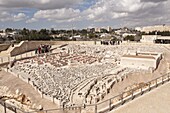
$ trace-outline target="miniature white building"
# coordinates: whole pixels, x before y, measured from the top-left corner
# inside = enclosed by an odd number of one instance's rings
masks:
[[[107,33],[103,33],[103,35],[102,33],[100,37],[102,38],[111,37],[111,35]]]
[[[139,41],[146,43],[154,43],[154,42],[158,37],[158,35],[142,35],[142,39]]]
[[[0,36],[4,37],[5,36],[8,34],[4,32],[2,33],[0,33]]]
[[[112,31],[112,27],[108,26],[107,29],[108,32],[111,32]]]
[[[166,36],[156,35],[142,35],[142,39],[140,41],[143,43],[155,43],[157,41],[164,43],[167,43],[165,42],[170,43],[170,36]]]
[[[123,37],[130,36],[136,36],[136,34],[134,33],[123,33],[122,35]]]
[[[95,32],[101,32],[101,28],[95,28]]]
[[[147,26],[142,28],[141,31],[141,32],[145,32],[148,33],[154,31],[160,31],[161,32],[166,31],[170,31],[170,26],[166,25],[158,25],[154,26]]]
[[[121,58],[121,60],[120,65],[124,67],[126,67],[138,69],[150,70],[150,69],[154,70],[158,67],[159,63],[162,58],[162,54],[160,53],[145,53],[139,52],[141,53],[131,54],[123,55]]]

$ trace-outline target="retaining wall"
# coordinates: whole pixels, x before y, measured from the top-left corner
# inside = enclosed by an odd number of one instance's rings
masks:
[[[36,50],[34,49],[38,48],[38,46],[42,44],[52,45],[56,45],[71,44],[77,44],[90,45],[94,45],[99,44],[99,42],[91,41],[23,41],[25,42],[21,42],[18,46],[15,46],[10,52],[10,56],[15,56],[29,51]]]
[[[0,44],[0,52],[3,51],[7,50],[10,46],[10,44]]]

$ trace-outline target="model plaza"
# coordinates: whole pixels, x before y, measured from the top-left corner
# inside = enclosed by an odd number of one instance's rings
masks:
[[[128,78],[129,75],[136,72],[140,72],[144,71],[147,72],[152,73],[158,68],[162,58],[162,53],[166,52],[165,46],[152,45],[146,44],[136,45],[130,44],[110,46],[92,45],[86,45],[70,44],[63,47],[53,50],[52,54],[38,55],[35,57],[23,60],[17,61],[13,64],[15,65],[10,68],[10,72],[30,82],[34,88],[36,88],[43,97],[55,102],[58,106],[62,106],[87,105],[97,103],[103,101],[104,98],[108,96],[114,85]],[[136,61],[136,58],[138,61],[139,57],[142,63]]]

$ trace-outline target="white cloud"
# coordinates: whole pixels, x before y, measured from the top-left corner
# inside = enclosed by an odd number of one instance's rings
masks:
[[[159,23],[166,23],[170,22],[169,18],[170,8],[169,9],[170,1],[170,0],[0,0],[0,21],[12,21],[16,22],[17,21],[26,20],[26,23],[30,23],[29,26],[33,25],[32,21],[33,22],[35,22],[39,23],[46,21],[51,25],[55,22],[56,22],[62,26],[64,26],[65,22],[68,22],[79,21],[75,24],[79,24],[79,26],[84,24],[88,26],[92,24],[104,26],[105,24],[109,24],[105,26],[107,26],[110,24],[114,25],[115,24],[120,25],[124,24],[125,25],[131,26],[138,25],[143,25]],[[30,17],[28,20],[28,16]],[[28,12],[24,12],[27,11],[28,9]]]
[[[26,19],[28,17],[23,13],[18,13],[17,15],[13,15],[13,21],[20,21]]]
[[[41,10],[35,13],[33,17],[33,19],[47,19],[48,21],[63,22],[69,22],[73,21],[78,20],[79,17],[80,19],[80,10],[76,9],[76,10],[71,8],[67,9],[65,8],[61,8],[63,9],[48,10]]]
[[[7,12],[3,11],[0,15],[0,21],[4,22],[7,21],[20,21],[25,19],[28,17],[23,13],[19,13],[15,15],[16,14],[11,14]]]
[[[46,19],[46,20],[60,23],[61,22],[70,22],[79,20],[82,21],[90,21],[102,23],[107,21],[108,22],[113,20],[120,19],[121,20],[125,18],[126,20],[130,19],[132,20],[136,20],[140,21],[141,18],[139,20],[135,18],[141,16],[143,19],[143,15],[151,15],[147,13],[149,9],[150,10],[155,8],[159,5],[163,3],[157,0],[156,2],[154,2],[151,0],[127,0],[95,0],[96,2],[91,6],[83,11],[78,10],[80,9],[67,8],[66,6],[62,8],[57,9],[41,10],[37,11],[34,15],[32,19],[31,19],[26,22],[34,22],[41,19]],[[46,4],[51,3],[54,1],[52,0],[41,0],[40,2],[41,4],[45,3]],[[165,2],[167,1],[165,0],[162,2],[164,3]],[[64,1],[67,2],[69,1]]]
[[[128,13],[124,12],[122,13],[112,13],[112,17],[111,15],[112,19],[114,19],[124,17],[128,16]]]
[[[37,19],[33,18],[29,19],[25,22],[28,23],[33,23],[39,21]]]
[[[46,10],[49,9],[57,9],[67,7],[69,7],[79,3],[83,1],[84,0],[0,0],[0,6],[3,7],[18,8],[33,8]]]
[[[1,13],[0,16],[0,21],[4,21],[2,22],[7,21],[11,20],[11,16],[7,11],[6,13],[5,11]]]
[[[84,17],[87,17],[87,19],[92,20],[95,22],[99,22],[112,21],[113,19],[124,18],[128,18],[133,16],[133,17],[138,15],[137,13],[139,12],[143,14],[147,12],[149,11],[147,10],[155,10],[159,5],[164,3],[167,0],[163,0],[161,3],[161,0],[156,0],[156,2],[153,0],[134,0],[98,0],[95,4],[83,12]],[[133,18],[129,18],[132,19],[133,21]],[[144,12],[141,12],[142,11]],[[136,15],[133,15],[134,14]]]

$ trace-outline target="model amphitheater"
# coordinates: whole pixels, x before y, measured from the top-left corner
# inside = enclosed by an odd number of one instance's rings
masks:
[[[156,73],[159,67],[159,64],[165,60],[166,54],[169,48],[164,46],[156,45],[147,45],[143,44],[137,45],[130,44],[124,45],[104,46],[94,45],[77,45],[70,44],[63,47],[59,47],[55,49],[49,54],[38,55],[34,57],[14,62],[13,66],[9,70],[11,74],[18,76],[23,80],[28,81],[30,85],[31,85],[40,93],[42,97],[54,102],[58,106],[63,106],[88,105],[97,103],[102,101],[108,98],[112,97],[112,92],[114,91],[114,87],[121,81],[128,79],[128,77],[134,73]],[[162,70],[162,72],[167,72],[167,70]],[[120,93],[120,91],[117,93],[115,89],[116,94]]]

